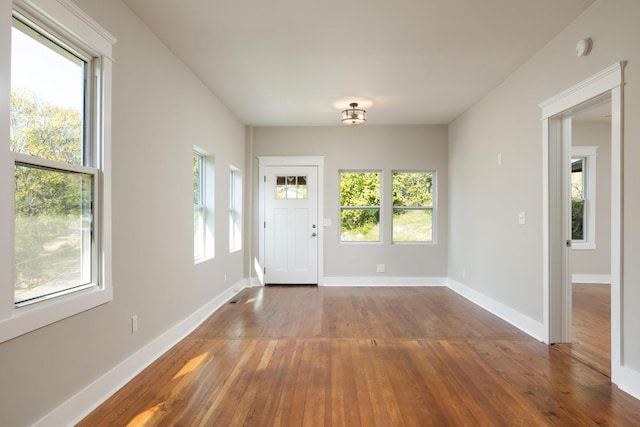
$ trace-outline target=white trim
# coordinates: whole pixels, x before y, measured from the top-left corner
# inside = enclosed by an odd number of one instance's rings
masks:
[[[151,342],[130,356],[58,407],[35,423],[34,427],[75,425],[123,386],[161,356],[187,336],[236,294],[251,282],[242,280],[226,290]]]
[[[542,341],[545,335],[545,325],[517,311],[510,307],[452,279],[449,279],[448,288],[475,304],[483,308],[498,317],[502,319],[536,339]]]
[[[611,274],[572,274],[572,282],[582,284],[602,284],[611,285]]]
[[[551,185],[557,184],[550,181],[551,173],[549,162],[553,154],[550,150],[553,144],[557,145],[563,139],[552,133],[551,122],[555,122],[560,115],[568,115],[584,107],[601,101],[603,97],[610,97],[612,114],[611,119],[611,374],[611,379],[614,384],[621,383],[623,376],[622,326],[623,322],[622,297],[624,284],[622,274],[623,250],[622,246],[623,226],[622,194],[623,170],[623,99],[624,69],[626,62],[620,61],[587,79],[540,104],[543,122],[543,187],[542,191],[543,227],[543,302],[544,342],[549,343],[554,340],[562,326],[555,319],[561,319],[569,307],[566,302],[560,304],[549,295],[558,293],[558,287],[567,288],[566,279],[561,276],[566,265],[552,254],[553,245],[561,241],[564,230],[556,229],[557,224],[560,219],[555,217],[557,210],[550,212],[550,203]]]
[[[619,377],[616,383],[619,389],[629,394],[635,398],[640,400],[640,373],[632,369],[623,366],[619,368]]]
[[[621,75],[627,61],[619,61],[599,72],[545,101],[538,105],[542,110],[542,118],[549,118],[568,110],[593,98],[608,91],[622,83]]]
[[[335,277],[324,277],[324,280],[318,285],[327,286],[338,286],[375,287],[379,286],[400,287],[419,287],[446,286],[448,281],[447,277],[389,277],[385,276],[381,277],[376,276],[354,277]]]

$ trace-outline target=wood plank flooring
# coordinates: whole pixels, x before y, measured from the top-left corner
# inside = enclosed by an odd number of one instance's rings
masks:
[[[611,357],[610,353],[611,343],[610,285],[573,284],[572,293],[572,325],[573,331],[571,344],[556,344],[557,349],[568,354],[607,376],[611,377]]]
[[[445,288],[379,288],[271,287],[246,289],[235,298],[237,302],[224,305],[199,328],[164,355],[81,422],[80,426],[479,426],[555,426],[594,425],[625,426],[640,425],[640,402],[611,385],[608,377],[565,352],[539,342]]]

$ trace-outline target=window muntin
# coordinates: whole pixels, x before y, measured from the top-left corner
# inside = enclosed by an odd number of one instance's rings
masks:
[[[232,166],[230,169],[229,217],[229,249],[231,253],[242,249],[242,174],[240,170]]]
[[[205,187],[205,156],[201,153],[194,151],[193,156],[193,195],[194,217],[194,260],[198,260],[205,257],[206,223]]]
[[[433,190],[434,172],[401,172],[392,172],[393,215],[392,230],[392,242],[433,242]]]
[[[340,242],[380,242],[380,225],[381,173],[376,171],[341,171],[340,176]]]
[[[14,157],[14,258],[14,303],[19,306],[62,295],[91,286],[99,287],[97,233],[99,196],[96,183],[99,172],[93,153],[98,152],[98,141],[87,134],[85,123],[87,118],[86,103],[91,90],[85,77],[90,64],[44,32],[14,17],[13,21],[11,54],[10,147]]]

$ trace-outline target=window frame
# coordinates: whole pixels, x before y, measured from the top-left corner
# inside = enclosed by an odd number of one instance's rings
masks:
[[[338,232],[339,244],[383,244],[383,238],[383,208],[384,202],[383,198],[384,178],[383,170],[379,169],[340,169],[338,172],[338,190],[339,208],[338,215],[339,223]],[[354,173],[376,173],[379,177],[379,205],[375,206],[344,206],[341,202],[341,192],[340,188],[342,180],[342,174],[352,174]],[[343,210],[377,210],[379,219],[378,224],[378,240],[342,240],[342,223],[341,219]]]
[[[206,151],[199,147],[194,146],[192,152],[193,156],[198,155],[202,158],[200,181],[200,205],[194,204],[194,213],[197,206],[202,209],[203,239],[203,254],[197,258],[194,251],[194,264],[198,264],[215,258],[215,221],[214,198],[215,185],[214,181],[215,177],[215,170],[214,157]],[[194,248],[195,250],[195,232],[194,234]]]
[[[572,249],[581,250],[596,250],[596,188],[597,150],[598,146],[573,146],[571,149],[571,159],[580,158],[585,159],[583,166],[583,199],[585,204],[583,232],[585,238],[582,240],[572,240]],[[569,194],[570,200],[573,200],[571,194]]]
[[[37,32],[87,61],[85,88],[84,146],[89,148],[83,155],[90,157],[80,165],[73,165],[14,152],[8,149],[0,150],[0,164],[12,166],[0,168],[0,198],[3,202],[0,211],[0,302],[0,343],[111,301],[113,297],[111,277],[111,142],[110,114],[111,110],[112,46],[118,41],[76,6],[66,1],[51,2],[44,0],[14,0],[10,11],[11,15]],[[54,296],[38,298],[23,304],[16,304],[14,293],[15,260],[14,249],[15,228],[14,209],[14,168],[17,163],[58,170],[89,174],[94,177],[94,267],[90,286],[59,293]],[[9,134],[9,91],[3,91],[6,100],[0,108],[0,131]],[[9,60],[0,73],[3,85],[10,87],[10,72],[11,64]],[[0,47],[3,54],[10,58],[12,46],[8,43]],[[13,19],[4,21],[13,26]]]
[[[391,170],[391,194],[393,199],[394,174],[415,174],[419,173],[424,174],[431,174],[432,183],[431,192],[431,196],[432,202],[430,206],[408,207],[410,206],[395,206],[392,199],[391,204],[391,240],[392,244],[412,244],[429,245],[436,244],[436,211],[437,189],[437,170]],[[431,211],[431,225],[432,229],[431,236],[431,240],[427,241],[408,241],[394,240],[393,236],[394,220],[394,212],[404,210],[418,210]]]
[[[229,252],[232,253],[242,250],[242,238],[243,232],[242,228],[243,218],[242,193],[242,170],[231,165],[229,176],[230,181],[229,190]]]
[[[206,189],[206,182],[205,178],[206,172],[206,156],[202,153],[195,149],[193,150],[193,159],[197,159],[199,175],[197,178],[198,188],[197,201],[195,196],[194,199],[194,216],[197,212],[199,215],[200,232],[202,236],[196,236],[196,230],[194,227],[194,262],[198,262],[206,257],[206,232],[207,216],[205,199]],[[200,252],[196,252],[198,237],[200,238],[202,247]],[[196,181],[194,176],[194,178],[194,184]]]

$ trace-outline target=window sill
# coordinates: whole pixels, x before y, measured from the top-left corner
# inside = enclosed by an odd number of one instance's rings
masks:
[[[11,312],[10,317],[0,320],[0,343],[7,341],[64,319],[107,303],[113,300],[113,294],[111,289],[102,289],[92,288],[20,307],[15,307]]]

